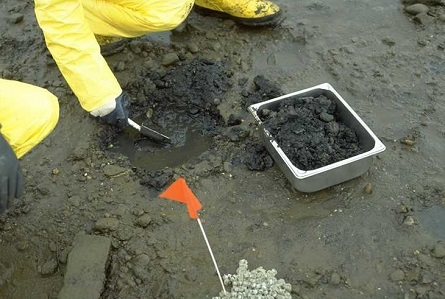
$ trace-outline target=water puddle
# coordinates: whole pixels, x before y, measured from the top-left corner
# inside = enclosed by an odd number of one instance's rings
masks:
[[[418,213],[418,219],[422,227],[429,233],[433,236],[441,239],[445,239],[445,207],[439,206],[433,206],[433,207],[423,210]]]
[[[210,147],[211,141],[210,137],[202,135],[199,131],[187,127],[171,132],[161,132],[171,138],[172,144],[166,144],[158,143],[140,135],[138,132],[131,128],[127,128],[124,132],[118,135],[113,145],[112,151],[120,153],[128,157],[133,166],[151,171],[160,170],[167,167],[172,168],[179,167],[187,163],[191,163]]]

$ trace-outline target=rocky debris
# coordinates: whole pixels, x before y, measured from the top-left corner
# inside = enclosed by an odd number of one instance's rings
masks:
[[[143,228],[149,227],[147,226],[152,222],[152,218],[149,214],[145,214],[141,216],[135,221],[135,225],[139,226]]]
[[[68,198],[68,203],[73,206],[75,207],[79,207],[81,202],[81,200],[80,196],[76,195],[73,196]]]
[[[199,48],[197,44],[193,42],[189,42],[187,45],[188,50],[192,53],[195,54],[199,51]]]
[[[390,279],[394,282],[400,281],[404,279],[405,275],[405,274],[402,269],[398,269],[396,270],[390,274]]]
[[[43,265],[39,267],[39,272],[42,276],[46,277],[51,275],[55,273],[58,267],[58,264],[56,260],[55,259],[51,259],[51,260],[46,261]]]
[[[239,142],[246,139],[249,136],[250,132],[244,128],[239,126],[233,126],[235,127],[231,127],[225,132],[225,136],[232,142]]]
[[[444,3],[444,1],[442,0],[402,0],[402,3],[405,5],[424,4],[422,5],[443,5]]]
[[[24,15],[20,13],[15,13],[10,15],[6,18],[9,23],[16,24],[22,22],[24,18]]]
[[[115,71],[118,72],[123,72],[126,68],[126,63],[123,61],[119,61],[115,67],[114,68]]]
[[[127,169],[117,165],[112,165],[108,164],[110,165],[106,165],[103,169],[104,174],[108,177],[117,177],[125,174],[126,172],[127,174]]]
[[[422,25],[428,25],[434,22],[434,17],[431,16],[426,13],[418,13],[414,18],[414,20],[418,23]]]
[[[402,139],[400,142],[405,145],[409,146],[413,146],[415,143],[415,141],[411,139],[405,138],[406,139]]]
[[[330,284],[336,286],[334,285],[339,285],[341,282],[341,278],[340,274],[336,272],[332,272],[329,282]]]
[[[405,217],[403,221],[403,224],[407,226],[411,226],[416,224],[416,221],[414,217],[410,215],[409,215]]]
[[[231,288],[230,292],[225,293],[221,291],[219,297],[213,297],[213,299],[227,299],[231,298],[256,299],[260,299],[264,298],[271,299],[275,298],[286,299],[292,299],[291,292],[292,288],[290,284],[285,282],[284,279],[278,279],[275,277],[277,273],[276,269],[266,270],[260,267],[252,271],[248,271],[248,264],[246,260],[241,260],[235,274],[228,274],[223,276],[223,281],[226,286],[230,286]]]
[[[132,269],[135,276],[143,281],[147,281],[149,278],[149,268],[150,258],[145,254],[141,254],[137,256],[132,260],[132,265],[133,265]]]
[[[279,86],[274,82],[273,82],[262,75],[259,75],[254,78],[253,82],[253,86],[249,86],[242,90],[242,96],[244,97],[243,102],[243,106],[246,108],[251,105],[257,103],[265,101],[283,95],[283,93]]]
[[[64,279],[64,284],[58,296],[59,299],[99,299],[103,290],[106,277],[106,269],[109,253],[111,246],[111,242],[109,238],[101,236],[85,235],[77,235],[73,244],[73,248],[69,254],[66,273]]]
[[[365,187],[364,188],[364,193],[369,194],[370,194],[374,191],[372,189],[372,185],[371,183],[367,183]]]
[[[168,53],[163,56],[161,64],[164,66],[168,66],[173,64],[179,61],[180,60],[178,54],[176,53]]]
[[[445,256],[445,246],[441,243],[436,243],[432,251],[432,255],[437,258],[444,258]]]
[[[275,164],[272,158],[264,145],[257,143],[252,143],[250,142],[245,145],[244,155],[242,159],[244,164],[246,165],[249,170],[256,171],[262,171],[271,167]]]
[[[89,145],[87,142],[80,142],[73,151],[73,156],[74,160],[83,160],[87,157],[88,153]]]
[[[102,232],[116,231],[119,226],[119,220],[115,218],[109,217],[111,218],[102,218],[97,221],[94,227],[95,230],[104,233]]]
[[[425,5],[420,3],[416,3],[418,4],[415,4],[405,7],[405,11],[410,14],[413,15],[417,15],[420,13],[428,13],[429,9],[428,6]]]

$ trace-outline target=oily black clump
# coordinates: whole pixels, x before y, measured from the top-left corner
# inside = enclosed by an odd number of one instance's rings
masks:
[[[279,87],[275,83],[261,75],[257,75],[253,81],[254,85],[253,86],[253,90],[245,89],[242,92],[243,99],[242,103],[244,108],[246,108],[250,105],[269,100],[277,97],[283,95],[283,93]]]
[[[291,162],[298,168],[302,170],[313,170],[348,158],[354,156],[363,152],[356,134],[353,130],[338,120],[338,116],[336,112],[336,103],[323,95],[316,97],[290,98],[282,101],[276,111],[271,111],[267,109],[263,109],[260,113],[265,128],[270,132]]]
[[[213,130],[217,130],[224,123],[217,106],[224,98],[226,93],[231,85],[231,74],[226,68],[224,62],[215,62],[207,60],[199,59],[169,70],[163,73],[154,72],[150,71],[143,75],[139,81],[132,84],[129,89],[134,93],[139,94],[137,103],[133,104],[134,114],[145,114],[148,109],[153,109],[153,114],[148,123],[152,122],[163,128],[169,128],[173,131],[175,126],[186,126],[190,124],[204,132],[209,132]]]
[[[256,171],[263,171],[273,166],[274,162],[264,145],[256,142],[248,142],[244,149],[243,162],[249,170]]]

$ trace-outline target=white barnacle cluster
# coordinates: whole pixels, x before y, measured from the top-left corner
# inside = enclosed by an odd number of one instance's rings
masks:
[[[219,296],[212,299],[291,299],[291,285],[282,279],[278,279],[274,276],[278,273],[275,269],[270,270],[266,270],[260,267],[252,271],[248,270],[248,262],[244,259],[239,262],[239,266],[235,274],[227,274],[223,276],[223,281],[226,286],[230,286],[232,290],[225,292],[221,291]]]

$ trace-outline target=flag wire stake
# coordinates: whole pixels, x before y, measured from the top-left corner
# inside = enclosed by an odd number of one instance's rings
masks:
[[[211,248],[204,230],[202,224],[199,217],[197,220],[203,235],[208,248],[213,262],[217,272],[222,288],[225,295],[227,293],[225,287],[218,267],[214,256]]]

